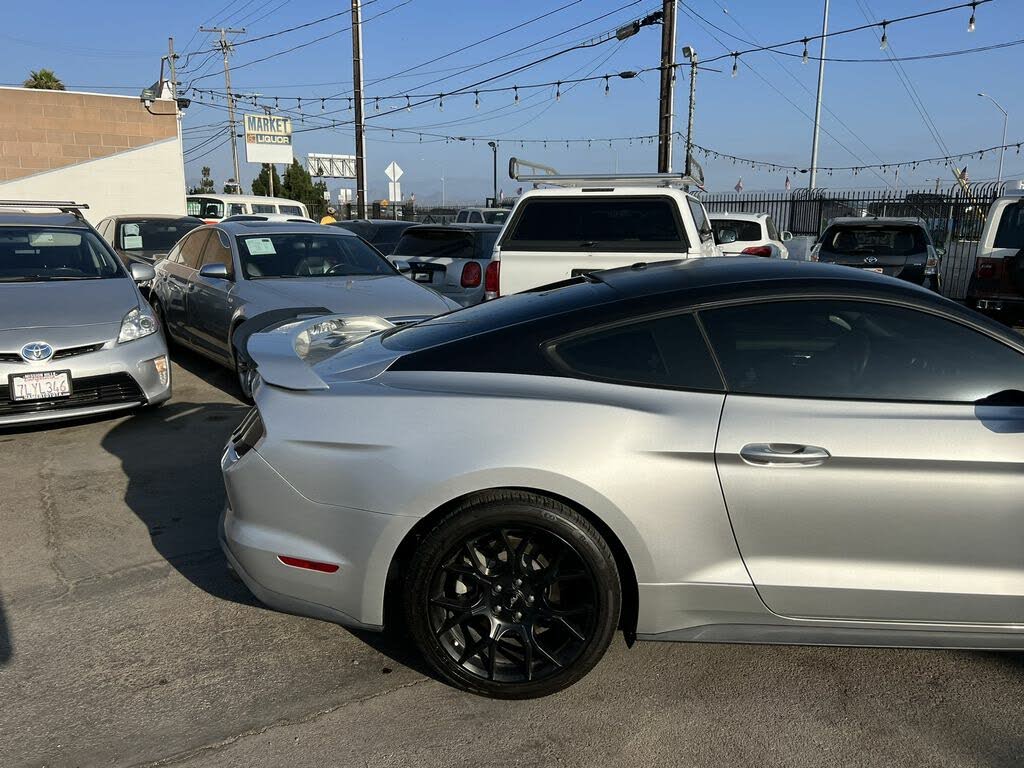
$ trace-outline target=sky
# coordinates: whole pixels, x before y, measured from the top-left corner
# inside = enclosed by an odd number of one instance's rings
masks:
[[[657,145],[634,138],[657,133],[659,80],[656,70],[630,79],[610,78],[607,93],[602,75],[658,66],[662,27],[649,25],[627,40],[607,42],[536,61],[609,32],[662,6],[658,0],[534,0],[522,3],[482,3],[477,0],[364,0],[363,48],[367,102],[367,176],[371,198],[386,196],[385,168],[394,160],[403,168],[402,191],[421,202],[478,202],[492,190],[492,154],[487,141],[498,142],[498,187],[509,195],[519,186],[507,176],[508,156],[527,158],[567,172],[656,171]],[[256,101],[293,116],[295,153],[353,153],[354,139],[347,99],[352,88],[352,51],[347,0],[179,0],[172,4],[120,0],[58,1],[50,15],[61,23],[42,26],[33,4],[19,3],[5,9],[0,83],[20,84],[31,69],[52,68],[71,90],[134,94],[157,79],[170,35],[175,38],[183,87],[225,91],[223,63],[199,25],[245,27],[231,56],[233,92],[258,95]],[[1024,45],[901,63],[903,77],[879,47],[879,32],[871,29],[828,38],[825,58],[881,60],[826,63],[819,166],[842,166],[899,162],[971,151],[1000,144],[1004,115],[978,91],[993,96],[1009,113],[1008,142],[1024,141],[1024,91],[1018,78]],[[806,168],[809,164],[818,64],[801,62],[802,45],[740,55],[735,78],[729,53],[816,35],[821,31],[823,0],[679,0],[676,49],[692,45],[702,62],[726,54],[698,72],[693,143],[726,154]],[[968,32],[969,7],[886,26],[889,53],[902,58],[1024,41],[1024,1],[995,0],[976,7],[976,31]],[[232,173],[224,99],[188,92],[193,101],[184,118],[187,181],[194,183],[208,164],[219,188]],[[958,4],[958,0],[831,0],[830,32]],[[899,172],[819,173],[818,186],[840,189],[951,185],[949,167],[924,164]],[[788,174],[794,187],[807,186],[807,174],[769,171],[698,154],[709,191],[729,191],[742,179],[745,191],[782,189]],[[967,160],[971,181],[996,178],[998,152]],[[461,95],[416,99],[415,94],[449,93],[514,70],[477,88],[521,88],[518,105],[512,91]],[[676,130],[685,133],[689,68],[680,71],[675,98]],[[1004,178],[1024,178],[1024,157],[1013,148],[1006,151]],[[244,162],[244,143],[238,141],[245,191],[260,166]],[[335,18],[274,37],[245,42],[332,14]],[[598,80],[538,88],[527,86],[588,76]],[[684,162],[682,140],[674,143],[676,169]],[[405,94],[426,104],[405,110]],[[468,138],[458,142],[419,133]],[[353,183],[331,180],[331,190]],[[818,56],[817,41],[810,43],[810,57]]]

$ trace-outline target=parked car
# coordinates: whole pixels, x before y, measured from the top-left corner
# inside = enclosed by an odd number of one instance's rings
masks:
[[[154,316],[135,283],[152,279],[154,267],[134,260],[126,266],[97,232],[80,216],[80,206],[62,204],[62,212],[53,212],[54,206],[22,201],[17,212],[7,205],[0,206],[0,426],[80,417],[163,403],[171,396],[170,371],[166,345]]]
[[[854,267],[899,278],[940,292],[940,255],[922,221],[914,218],[876,217],[839,217],[831,221],[811,251],[812,260]]]
[[[300,202],[283,198],[260,196],[250,196],[234,194],[196,194],[186,196],[187,215],[201,218],[206,223],[216,223],[230,216],[257,214],[281,214],[309,219],[308,208]]]
[[[200,228],[187,235],[157,267],[150,300],[169,338],[236,370],[243,395],[249,395],[249,373],[239,366],[232,349],[232,338],[240,323],[253,315],[280,308],[309,307],[354,315],[377,314],[399,323],[422,320],[458,306],[430,290],[405,279],[385,258],[355,235],[344,230],[305,223],[238,221]]]
[[[588,185],[529,190],[520,197],[500,237],[495,252],[495,290],[488,290],[488,297],[518,292],[585,273],[643,262],[653,262],[686,258],[720,256],[706,212],[699,200],[678,188],[659,186],[637,186],[609,181],[595,180]],[[549,183],[560,183],[553,175]]]
[[[410,228],[405,231],[395,249],[392,260],[413,281],[426,285],[463,306],[470,306],[484,301],[486,284],[495,280],[496,262],[492,262],[491,257],[501,226],[492,224],[457,224],[453,225],[423,225]]]
[[[310,223],[314,224],[319,223],[310,218],[305,218],[300,216],[277,213],[267,213],[265,214],[238,214],[227,217],[221,221],[227,222],[238,221],[282,221],[296,223]]]
[[[771,216],[765,213],[754,214],[740,213],[723,213],[713,212],[708,214],[715,240],[724,255],[747,255],[772,258],[789,259],[789,253],[785,243],[793,237],[788,231],[780,233]]]
[[[473,223],[502,224],[508,219],[511,209],[505,208],[466,208],[458,211],[455,223]]]
[[[102,220],[96,226],[97,231],[112,247],[127,266],[134,261],[150,265],[167,254],[176,243],[188,232],[205,224],[202,220],[194,217],[169,215],[124,215],[108,217]]]
[[[353,220],[342,220],[330,225],[351,231],[358,235],[373,246],[384,255],[390,256],[404,233],[409,227],[416,226],[416,222],[412,222],[377,219],[357,219]]]
[[[319,319],[250,336],[247,347],[257,365],[256,407],[233,435],[222,460],[228,502],[220,530],[226,557],[256,596],[272,607],[364,628],[381,630],[390,601],[403,608],[410,637],[439,676],[460,688],[495,697],[522,698],[552,693],[575,682],[597,663],[617,628],[645,640],[1023,649],[1024,564],[1019,541],[1024,458],[1024,338],[965,307],[901,280],[821,264],[747,257],[661,263],[597,272],[395,330],[382,323],[347,328]]]
[[[982,312],[1007,323],[1018,324],[1024,322],[1024,189],[1000,196],[992,203],[979,241],[974,271],[968,289],[968,303]]]

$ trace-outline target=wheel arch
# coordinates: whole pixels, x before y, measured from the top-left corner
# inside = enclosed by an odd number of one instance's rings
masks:
[[[438,506],[423,517],[408,531],[393,554],[386,577],[384,595],[384,626],[392,626],[402,613],[397,599],[401,592],[401,585],[405,570],[417,545],[437,524],[450,511],[474,499],[502,492],[522,492],[550,499],[573,509],[593,524],[612,550],[619,573],[622,598],[620,626],[626,637],[628,644],[632,645],[635,638],[639,611],[639,593],[638,580],[633,560],[622,539],[604,519],[586,506],[575,500],[549,490],[524,486],[503,486],[473,490],[451,499]]]

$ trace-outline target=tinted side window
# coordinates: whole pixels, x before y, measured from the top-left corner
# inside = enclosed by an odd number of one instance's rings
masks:
[[[466,223],[468,216],[468,211],[459,211],[456,218],[456,223]]]
[[[1007,345],[964,326],[926,312],[886,304],[839,300],[810,300],[770,302],[705,311],[701,315],[731,391],[741,393],[795,397],[970,403],[1003,391],[1024,389],[1024,356]]]
[[[209,235],[211,233],[207,230],[198,232],[190,236],[181,243],[181,249],[178,261],[186,266],[197,269],[200,263],[200,258]]]
[[[272,204],[255,203],[251,205],[253,214],[277,213],[276,206]]]
[[[551,352],[561,366],[585,377],[623,383],[718,391],[722,384],[705,342],[693,316],[688,314],[660,318],[596,330],[558,342]]]
[[[698,202],[688,197],[687,201],[694,223],[696,229],[702,240],[708,239],[711,235],[711,228],[702,205]]]
[[[647,196],[634,198],[569,198],[539,197],[528,200],[522,204],[502,244],[506,249],[529,251],[600,251],[623,252],[676,251],[687,249],[687,241],[681,228],[675,201],[668,197]]]
[[[225,233],[219,230],[214,230],[214,234],[210,236],[203,254],[202,261],[203,265],[220,263],[225,265],[230,273],[233,273],[233,266],[229,239]]]
[[[994,241],[994,247],[1019,249],[1024,248],[1024,201],[1006,207],[1003,211],[999,222]]]

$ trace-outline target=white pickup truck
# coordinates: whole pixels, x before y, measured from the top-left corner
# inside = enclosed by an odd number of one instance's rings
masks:
[[[488,298],[514,293],[593,271],[631,265],[640,262],[720,256],[706,211],[700,201],[680,188],[694,180],[678,174],[637,174],[626,176],[583,175],[568,177],[549,172],[536,176],[518,175],[518,166],[526,161],[510,160],[511,178],[555,187],[529,190],[519,198],[496,244],[492,261],[499,265],[487,286]]]

